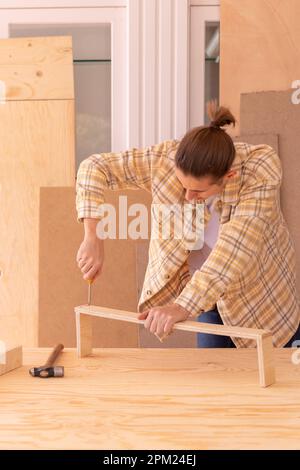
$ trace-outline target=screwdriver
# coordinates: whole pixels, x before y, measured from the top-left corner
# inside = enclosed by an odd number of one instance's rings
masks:
[[[93,280],[94,279],[89,279],[87,280],[88,284],[88,305],[91,305],[91,291]]]

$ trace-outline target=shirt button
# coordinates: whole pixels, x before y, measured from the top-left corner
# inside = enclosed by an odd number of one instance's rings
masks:
[[[147,290],[146,293],[149,297],[152,293],[152,291],[151,290]]]
[[[167,273],[165,276],[165,279],[169,279],[170,277],[169,273],[168,275]]]
[[[188,249],[184,250],[186,254],[189,254],[190,252],[190,250],[186,250]]]

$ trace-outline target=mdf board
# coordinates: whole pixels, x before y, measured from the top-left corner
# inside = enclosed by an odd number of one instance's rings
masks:
[[[24,366],[1,377],[1,386],[0,449],[168,449],[300,449],[300,400],[299,396],[300,378],[299,352],[288,349],[274,349],[277,383],[264,389],[257,386],[257,353],[255,349],[116,349],[94,349],[94,356],[78,360],[75,350],[64,350],[59,359],[59,364],[65,367],[65,378],[40,380],[29,377],[28,368],[44,364],[51,349],[40,349],[24,350]]]
[[[299,0],[280,1],[276,0],[220,0],[220,22],[221,26],[220,37],[220,103],[229,106],[235,117],[242,122],[240,115],[240,94],[248,92],[274,90],[285,90],[291,87],[292,82],[300,78],[300,30],[299,26],[300,8]],[[236,134],[239,134],[239,121],[236,128]]]
[[[34,38],[28,43],[28,39],[8,40],[0,40],[0,79],[6,82],[7,99],[0,107],[0,192],[1,196],[0,213],[1,226],[0,233],[0,244],[2,248],[0,256],[0,320],[2,340],[27,345],[36,345],[38,333],[38,296],[39,194],[40,186],[59,186],[74,185],[75,177],[74,138],[74,113],[72,59],[70,45],[70,38]],[[52,67],[51,73],[57,75],[58,82],[50,80],[40,88],[39,83],[34,81],[33,74],[25,72],[35,67],[37,80],[44,77],[44,72],[39,76],[38,71],[48,64],[48,59]],[[62,71],[66,74],[63,81],[66,85],[61,90],[59,84]],[[62,64],[64,54],[69,65]],[[52,54],[51,49],[52,40],[55,46]],[[63,98],[67,86],[66,99]],[[29,51],[33,51],[32,60]]]
[[[300,135],[299,131],[300,113],[300,105],[291,104],[291,90],[285,91],[243,94],[241,97],[241,115],[242,133],[249,133],[267,132],[279,134],[279,154],[283,170],[283,177],[281,189],[281,207],[295,245],[298,280],[298,292],[300,292],[300,226],[299,222],[300,210],[300,189],[299,185],[300,175]]]
[[[77,223],[77,217],[75,205],[75,188],[41,188],[40,198],[39,299],[39,346],[51,346],[60,341],[66,346],[76,346],[74,307],[87,302],[88,284],[84,281],[76,262],[76,255],[84,235],[83,223]],[[139,240],[123,239],[108,239],[104,241],[105,253],[105,259],[102,275],[92,284],[92,302],[97,305],[101,305],[113,308],[137,311],[138,298],[136,260],[136,245]],[[132,325],[105,319],[95,319],[93,345],[104,347],[118,347],[122,348],[139,346],[138,325]],[[135,203],[144,204],[148,209],[149,217],[150,211],[151,195],[141,189],[132,191],[105,191],[105,201],[115,207],[118,221],[120,216],[118,211],[120,196],[127,196],[128,207]],[[117,235],[119,231],[119,225],[117,225]]]
[[[235,142],[242,142],[247,143],[252,145],[256,145],[265,144],[271,146],[278,154],[279,150],[279,136],[276,134],[269,134],[265,133],[267,134],[244,134],[233,138],[234,143]]]

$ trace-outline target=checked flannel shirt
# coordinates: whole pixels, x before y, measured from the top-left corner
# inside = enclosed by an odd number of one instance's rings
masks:
[[[149,260],[138,308],[140,312],[147,308],[175,302],[185,308],[193,318],[217,306],[224,325],[266,329],[272,332],[275,346],[280,347],[286,344],[296,331],[300,318],[295,278],[296,274],[294,247],[280,207],[280,189],[282,174],[280,160],[273,148],[267,145],[250,145],[246,143],[235,142],[236,155],[232,167],[237,175],[229,180],[221,194],[216,197],[215,206],[220,215],[220,228],[217,242],[205,263],[190,277],[188,262],[189,249],[186,240],[172,238],[165,240],[154,238],[150,240]],[[184,190],[174,172],[174,159],[180,141],[172,140],[154,146],[117,153],[94,154],[82,162],[78,171],[76,189],[76,205],[79,222],[86,218],[99,218],[99,205],[104,202],[103,190],[136,189],[140,188],[151,192],[153,204],[184,204]],[[232,338],[237,347],[255,347],[253,340]],[[210,216],[204,201],[204,217],[206,224]]]

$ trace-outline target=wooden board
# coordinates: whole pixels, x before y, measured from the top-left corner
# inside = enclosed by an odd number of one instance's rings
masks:
[[[7,345],[0,340],[0,375],[6,374],[12,370],[22,366],[22,346],[11,346]]]
[[[300,136],[299,132],[300,112],[300,105],[294,105],[291,101],[291,90],[286,91],[253,93],[247,94],[243,94],[241,98],[241,122],[243,134],[256,133],[262,132],[267,133],[276,133],[279,137],[279,148],[278,150],[283,169],[283,180],[281,188],[281,205],[284,217],[287,223],[295,245],[298,278],[297,285],[298,290],[300,293],[300,226],[299,222],[300,204],[300,190],[299,186],[300,174]]]
[[[33,102],[27,101],[8,102],[0,107],[0,155],[0,188],[1,194],[0,215],[1,224],[0,243],[3,248],[0,257],[0,309],[1,335],[4,340],[27,345],[37,345],[38,299],[39,193],[40,185],[71,185],[74,181],[74,150],[73,133],[74,105],[73,101],[63,101],[50,100]]]
[[[224,336],[252,339],[255,341],[258,355],[259,383],[261,387],[266,387],[275,383],[275,370],[272,334],[266,330],[224,325],[210,324],[186,320],[174,324],[172,330],[188,331],[196,333],[203,333]],[[93,350],[93,339],[92,335],[93,325],[93,317],[107,318],[123,322],[135,323],[144,325],[145,321],[138,319],[138,313],[85,304],[81,306],[75,307],[77,348],[77,353],[79,357],[84,357],[92,354]],[[159,336],[155,334],[158,339],[161,343],[165,340],[168,335]]]
[[[76,346],[74,306],[87,302],[88,284],[83,281],[81,273],[76,263],[76,255],[83,238],[84,231],[83,225],[77,222],[75,206],[75,188],[41,188],[40,228],[39,285],[39,346],[51,346],[59,342],[63,342],[65,346]],[[95,281],[92,287],[92,302],[113,308],[133,310],[137,308],[138,299],[135,248],[137,241],[129,240],[105,240],[105,261],[102,276]],[[94,319],[94,344],[103,347],[137,347],[139,343],[138,332],[138,326],[121,324],[105,319]],[[119,196],[127,196],[128,206],[134,203],[144,204],[150,206],[151,196],[144,191],[105,191],[105,200],[118,210]]]
[[[39,200],[40,186],[73,186],[75,181],[74,116],[74,94],[71,37],[52,37],[50,38],[21,38],[0,40],[0,80],[5,80],[7,91],[6,102],[0,105],[0,195],[1,199],[0,210],[1,225],[0,230],[0,243],[3,248],[0,255],[0,313],[1,337],[6,342],[27,345],[37,345],[38,327],[38,292]]]
[[[72,46],[72,38],[67,36],[62,37],[26,38],[20,38],[0,39],[0,80],[5,82],[6,94],[6,100],[68,99],[74,99],[73,69]]]
[[[239,126],[243,119],[240,115],[240,94],[248,92],[274,90],[285,90],[291,87],[293,81],[298,80],[300,76],[300,30],[298,20],[300,13],[300,4],[299,0],[280,1],[276,0],[221,0],[220,5],[220,21],[221,25],[220,38],[220,99],[221,103],[230,107],[238,122],[236,129],[236,134],[240,133]],[[273,116],[270,112],[268,121],[272,124]],[[266,132],[263,128],[257,132]]]
[[[279,138],[278,134],[266,134],[268,133],[262,134],[253,134],[247,133],[233,138],[234,143],[235,142],[244,142],[253,145],[265,144],[271,146],[278,154],[279,150]]]
[[[28,376],[29,367],[43,364],[50,350],[24,350],[24,366],[0,378],[1,388],[0,449],[232,449],[300,449],[300,400],[299,396],[300,378],[300,366],[291,363],[292,349],[275,350],[276,358],[277,384],[268,388],[259,388],[256,384],[257,371],[255,350],[218,349],[103,349],[94,351],[94,356],[84,359],[77,359],[74,350],[63,351],[58,364],[65,366],[65,378],[41,380]]]

